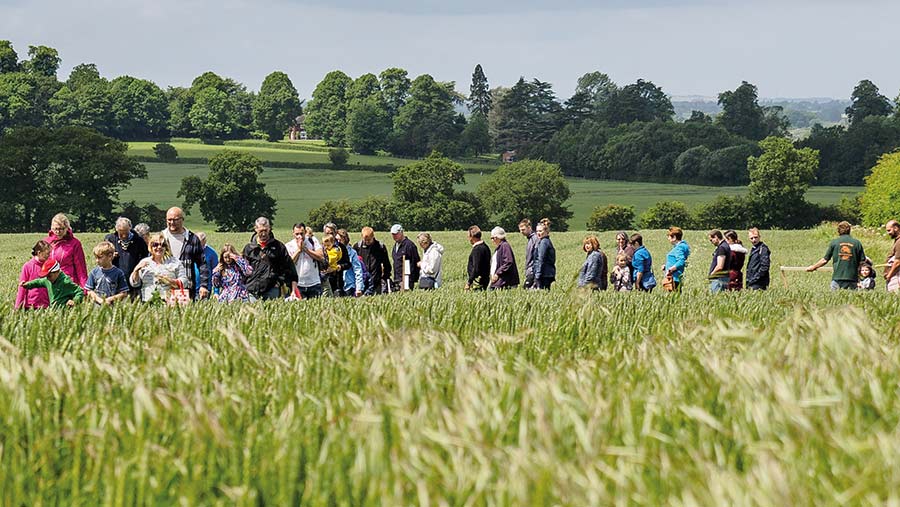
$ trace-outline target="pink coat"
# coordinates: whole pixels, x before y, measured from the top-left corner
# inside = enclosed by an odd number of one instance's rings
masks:
[[[71,278],[79,286],[84,287],[87,280],[87,270],[85,258],[81,242],[76,238],[70,229],[65,237],[60,239],[51,231],[45,239],[43,240],[51,244],[52,248],[51,256],[60,263],[61,270]]]
[[[49,306],[49,296],[46,288],[25,289],[24,287],[19,286],[15,303],[15,309],[26,309],[45,308]],[[24,264],[22,268],[19,281],[30,281],[40,277],[40,271],[43,264],[35,257]]]

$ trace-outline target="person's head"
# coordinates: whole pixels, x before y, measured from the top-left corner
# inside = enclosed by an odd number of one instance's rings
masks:
[[[119,238],[123,240],[127,239],[128,236],[132,229],[132,224],[131,220],[126,217],[118,217],[115,223],[115,230]]]
[[[207,236],[205,232],[197,232],[196,235],[201,244],[202,248],[206,248],[207,244]]]
[[[361,237],[362,243],[368,246],[372,245],[375,239],[374,234],[374,228],[367,226],[361,229]]]
[[[179,234],[184,231],[184,213],[182,209],[178,207],[170,207],[166,213],[166,222],[167,228],[170,233]]]
[[[323,234],[330,235],[335,235],[337,231],[337,227],[335,223],[331,222],[327,222],[323,227]]]
[[[624,254],[618,254],[616,257],[616,264],[621,268],[625,268],[628,264],[628,260],[626,255]]]
[[[537,225],[536,231],[539,238],[543,238],[549,236],[550,230],[549,232],[549,227],[547,226],[542,222]]]
[[[340,242],[344,244],[345,245],[349,245],[350,244],[349,239],[349,235],[346,229],[338,229],[337,232],[337,237],[339,238]]]
[[[140,223],[133,227],[134,233],[141,237],[147,243],[149,239],[150,227],[147,223]]]
[[[730,244],[742,244],[735,230],[729,230],[724,233],[724,237],[726,241]]]
[[[254,231],[256,235],[257,242],[261,244],[266,242],[270,239],[271,235],[271,223],[269,219],[265,217],[260,217],[255,220],[254,225]]]
[[[758,228],[753,227],[748,230],[748,238],[753,245],[757,245],[761,242],[760,233]]]
[[[642,236],[638,233],[633,233],[630,238],[629,241],[632,246],[636,248],[643,246],[643,240]]]
[[[550,219],[545,217],[540,220],[539,223],[545,225],[549,230],[551,223]]]
[[[149,235],[148,248],[151,256],[158,261],[169,256],[169,247],[164,234],[160,232],[161,233],[153,233]]]
[[[533,232],[531,221],[527,218],[520,220],[518,225],[518,229],[525,237],[530,236]]]
[[[311,238],[315,237],[314,231],[311,227],[307,226],[305,229],[306,235],[307,238]]]
[[[51,220],[51,224],[50,231],[58,238],[62,238],[68,235],[71,225],[67,216],[62,213],[57,213]]]
[[[900,237],[900,223],[895,220],[890,220],[885,224],[885,228],[889,236],[893,239]]]
[[[51,245],[47,242],[43,240],[38,240],[35,244],[32,249],[32,256],[37,258],[41,262],[45,262],[50,256],[52,249]]]
[[[676,243],[682,240],[683,236],[683,230],[679,227],[672,226],[668,229],[667,233],[667,237],[670,243],[674,245]]]
[[[220,264],[229,265],[234,264],[235,257],[239,255],[236,249],[233,245],[229,243],[225,243],[222,247],[219,257],[220,259]]]
[[[306,235],[306,228],[305,224],[301,223],[294,223],[292,230],[292,234],[294,238],[298,240],[303,241]]]
[[[468,228],[467,234],[469,241],[472,244],[478,243],[482,238],[482,232],[479,226],[475,225]]]
[[[115,248],[113,244],[107,241],[102,241],[95,246],[92,252],[97,262],[97,264],[103,267],[109,267],[112,263],[115,252]]]
[[[491,235],[490,239],[495,245],[499,245],[502,242],[506,240],[506,231],[502,227],[496,226],[491,231]]]
[[[422,249],[425,250],[430,247],[433,242],[432,238],[430,234],[425,232],[422,232],[417,235],[417,242]]]
[[[860,278],[868,278],[874,276],[871,264],[864,262],[859,266],[859,274],[858,272]]]
[[[851,232],[851,224],[846,221],[842,221],[837,224],[837,231],[838,235],[849,235]]]
[[[725,239],[721,231],[716,229],[714,229],[709,232],[708,237],[709,241],[714,245],[717,246]]]
[[[628,245],[628,237],[627,233],[623,231],[619,231],[616,235],[616,243],[618,248],[623,249]]]
[[[401,242],[405,238],[403,226],[399,224],[394,224],[390,229],[390,233],[395,242]]]
[[[330,234],[323,234],[322,244],[326,249],[330,249],[334,247],[335,242],[334,237]]]
[[[588,253],[594,251],[600,251],[599,241],[597,237],[593,235],[588,235],[583,239],[583,243],[582,247],[584,251]]]
[[[45,278],[52,283],[56,281],[60,275],[61,271],[60,263],[51,257],[46,260],[42,265],[42,267],[39,273],[40,276]]]

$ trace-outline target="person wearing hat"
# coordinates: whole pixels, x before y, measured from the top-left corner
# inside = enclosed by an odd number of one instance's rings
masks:
[[[506,238],[506,233],[504,229],[498,226],[491,229],[491,240],[495,247],[495,251],[491,259],[491,290],[513,288],[518,286],[520,281],[513,251]]]
[[[395,242],[392,252],[392,256],[394,264],[394,283],[398,290],[412,290],[418,281],[420,273],[419,261],[421,260],[417,248],[413,242],[405,236],[403,227],[399,224],[394,224],[390,230],[391,235]],[[409,262],[410,269],[409,278],[409,286],[405,287],[403,283],[404,269],[404,261]]]
[[[41,277],[27,282],[20,282],[20,285],[26,289],[32,289],[40,287],[47,289],[50,300],[51,307],[60,307],[67,306],[71,307],[82,301],[84,294],[83,289],[79,286],[67,275],[61,271],[60,263],[51,257],[47,259],[44,263],[39,274]]]

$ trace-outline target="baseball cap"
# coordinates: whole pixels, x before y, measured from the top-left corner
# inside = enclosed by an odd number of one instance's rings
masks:
[[[61,269],[59,264],[56,260],[51,257],[47,259],[44,263],[39,273],[40,277],[46,277],[49,273],[58,271]]]
[[[390,229],[390,233],[392,234],[396,234],[404,231],[402,225],[398,224],[394,224]]]

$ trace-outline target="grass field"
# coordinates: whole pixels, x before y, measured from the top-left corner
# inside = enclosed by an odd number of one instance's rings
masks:
[[[510,292],[471,294],[461,291],[469,246],[460,231],[434,235],[444,245],[445,287],[432,293],[403,294],[365,299],[224,306],[209,302],[172,310],[135,305],[15,314],[8,303],[0,315],[0,499],[2,505],[837,505],[896,505],[900,500],[900,374],[900,299],[882,291],[829,293],[827,273],[794,273],[786,290],[774,272],[771,292],[707,295],[704,275],[713,248],[698,231],[686,234],[693,249],[683,294],[582,294],[573,289],[583,233],[552,234],[558,253],[559,284],[549,293]],[[833,232],[829,229],[763,232],[777,264],[808,265],[820,257]],[[0,236],[0,281],[10,289],[36,235]],[[887,238],[857,230],[870,256],[879,260],[889,251]],[[662,231],[643,231],[657,269],[668,248]],[[210,234],[211,244],[244,243],[247,235]],[[512,235],[514,251],[521,257],[524,238]],[[93,245],[101,235],[84,234],[84,244]],[[612,234],[602,234],[601,245],[611,248]]]
[[[306,219],[309,211],[329,199],[359,199],[372,195],[390,196],[392,190],[391,175],[366,171],[337,171],[326,169],[300,169],[266,168],[261,180],[267,184],[267,189],[277,200],[279,221],[292,222]],[[633,182],[590,180],[568,178],[572,196],[568,203],[575,216],[570,222],[571,229],[582,229],[595,206],[613,203],[634,206],[638,215],[658,201],[670,199],[681,200],[692,207],[723,193],[742,194],[746,192],[746,187],[712,187]],[[140,203],[154,202],[163,208],[181,203],[177,196],[182,177],[193,175],[205,176],[208,171],[206,165],[146,163],[149,179],[136,181],[120,195],[123,201],[134,200]],[[858,187],[813,187],[807,194],[811,201],[826,204],[835,204],[844,196],[853,196],[862,190]],[[467,173],[465,189],[474,191],[486,175]],[[191,227],[210,227],[203,221],[198,207],[186,222]]]

